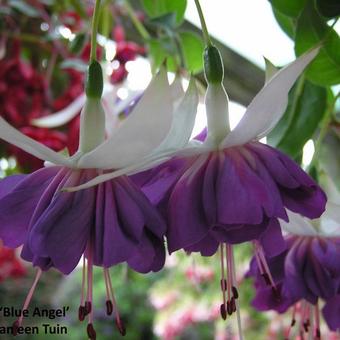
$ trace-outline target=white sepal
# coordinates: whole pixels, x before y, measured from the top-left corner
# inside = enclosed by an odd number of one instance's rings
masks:
[[[197,88],[195,83],[195,79],[192,77],[190,80],[189,86],[185,94],[181,99],[173,115],[172,125],[170,130],[167,136],[163,141],[152,153],[152,155],[159,153],[177,149],[182,148],[187,144],[190,138],[195,123],[195,119],[199,100]]]
[[[287,211],[288,216],[289,218],[289,222],[286,222],[282,220],[280,220],[280,224],[283,230],[288,233],[293,235],[306,236],[317,236],[317,231],[309,221],[309,220],[303,217],[299,214],[291,212],[292,211]]]
[[[227,94],[224,88],[223,84],[209,84],[207,90],[205,97],[205,102],[207,118],[207,125],[208,131],[206,140],[208,144],[214,144],[218,146],[227,134],[230,132],[228,107],[229,101]]]
[[[77,116],[80,111],[84,105],[86,100],[86,96],[84,92],[76,98],[73,102],[63,109],[47,116],[42,117],[31,120],[31,124],[38,127],[49,128],[53,128],[61,126],[67,123]]]
[[[322,216],[321,215],[320,227],[322,235],[330,237],[340,237],[340,205],[332,202],[328,201],[326,205],[326,209]]]
[[[172,121],[173,105],[166,72],[163,68],[160,73],[153,79],[135,108],[115,131],[112,136],[94,150],[83,156],[79,161],[79,166],[83,168],[118,169],[125,167],[139,161],[146,156],[161,143],[171,128]]]
[[[42,144],[36,141],[31,138],[26,136],[6,122],[1,116],[0,119],[0,138],[11,144],[16,146],[21,149],[38,158],[42,160],[50,162],[57,165],[61,165],[73,168],[74,164],[69,158],[65,157],[61,154],[56,152]]]
[[[235,129],[228,134],[222,143],[222,147],[228,147],[236,145],[242,145],[255,139],[258,139],[268,134],[281,118],[286,108],[288,101],[288,93],[298,77],[317,54],[319,50],[319,47],[302,55],[289,65],[277,72],[255,97],[248,107],[243,117]]]
[[[80,119],[80,128],[79,149],[81,152],[86,153],[90,152],[105,141],[105,123],[106,115],[100,99],[96,98],[87,98],[84,106],[81,112]]]

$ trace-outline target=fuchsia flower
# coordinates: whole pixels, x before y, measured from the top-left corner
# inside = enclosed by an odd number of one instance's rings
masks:
[[[258,141],[272,129],[281,117],[287,105],[289,91],[297,78],[319,51],[315,48],[275,74],[253,100],[239,124],[232,132],[229,128],[228,111],[228,98],[222,85],[223,75],[223,68],[218,51],[213,45],[206,48],[206,76],[209,83],[205,100],[208,122],[207,138],[204,142],[194,141],[188,143],[196,114],[177,117],[173,124],[173,129],[159,147],[138,163],[112,173],[101,175],[88,183],[72,189],[78,190],[124,174],[133,174],[159,164],[174,156],[180,159],[185,159],[185,166],[178,171],[172,172],[174,180],[167,181],[169,176],[163,177],[150,187],[153,196],[157,195],[157,190],[168,196],[166,216],[169,224],[167,234],[168,248],[170,252],[182,249],[190,252],[195,251],[207,256],[213,255],[220,246],[221,260],[223,304],[221,306],[221,314],[223,318],[237,310],[237,296],[235,268],[232,248],[234,244],[253,240],[256,255],[260,258],[266,269],[265,274],[275,292],[277,289],[266,266],[265,254],[276,255],[284,249],[284,243],[277,218],[288,220],[286,208],[311,218],[320,216],[324,210],[326,197],[321,189],[296,163],[280,152]],[[109,167],[114,158],[101,160],[102,166]],[[91,153],[85,157],[90,162]]]
[[[300,322],[299,329],[300,333],[308,333],[317,339],[321,339],[319,309],[321,300],[326,301],[322,310],[323,316],[330,330],[335,331],[340,330],[340,264],[339,260],[340,254],[340,224],[339,205],[328,202],[326,210],[319,220],[310,221],[297,214],[289,213],[290,223],[282,222],[282,227],[289,233],[286,238],[286,250],[280,254],[267,259],[268,265],[275,283],[281,293],[279,299],[273,295],[271,290],[263,279],[261,264],[256,258],[252,260],[251,267],[247,275],[255,278],[256,295],[253,301],[253,306],[260,311],[272,309],[282,313],[286,311],[289,307],[293,306],[292,324],[286,335],[287,339],[296,322]]]
[[[53,164],[26,176],[10,176],[0,181],[0,237],[6,246],[13,248],[23,245],[21,256],[39,268],[33,285],[25,301],[23,309],[27,308],[42,271],[53,267],[68,275],[76,266],[83,255],[84,261],[79,319],[83,320],[88,315],[88,337],[95,340],[96,335],[93,325],[92,292],[92,279],[93,265],[102,266],[107,290],[107,315],[115,313],[117,325],[121,333],[125,335],[125,329],[119,317],[108,270],[112,266],[126,261],[130,268],[143,273],[160,270],[163,266],[165,254],[163,237],[165,233],[165,223],[157,211],[140,190],[128,177],[124,176],[81,192],[64,192],[65,187],[79,186],[106,171],[98,166],[92,156],[96,155],[97,159],[113,155],[116,163],[113,167],[118,169],[129,161],[133,162],[136,157],[141,157],[160,143],[163,136],[170,129],[174,114],[170,88],[164,71],[154,78],[137,105],[126,120],[105,141],[105,113],[100,101],[101,91],[95,87],[95,95],[88,95],[81,116],[80,142],[78,152],[71,157],[64,156],[22,134],[0,117],[0,138],[47,162]],[[156,128],[143,143],[139,143],[139,139],[151,124]],[[94,69],[97,77],[100,69],[99,63],[95,63]],[[19,318],[14,325],[14,330],[22,323],[23,319]],[[164,93],[164,97],[157,97],[158,90]],[[92,154],[90,163],[84,158]]]

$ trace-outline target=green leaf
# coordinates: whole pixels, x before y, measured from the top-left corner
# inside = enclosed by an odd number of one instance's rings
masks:
[[[172,30],[176,28],[176,17],[175,13],[168,13],[157,17],[156,17],[150,20],[149,23],[155,26],[158,26],[171,31]]]
[[[84,33],[80,33],[75,36],[75,37],[70,43],[70,50],[73,54],[77,54],[81,52],[83,49],[88,39],[87,40],[88,36]]]
[[[158,17],[165,14],[170,13],[176,13],[176,24],[179,25],[183,20],[187,2],[186,0],[142,0],[142,4],[144,9],[150,18]]]
[[[289,103],[286,112],[273,131],[269,134],[268,139],[269,144],[277,147],[294,158],[298,157],[304,145],[314,134],[326,110],[327,102],[327,90],[323,87],[315,85],[308,81],[300,80],[297,85],[294,87],[289,96]]]
[[[191,32],[180,32],[179,35],[182,50],[187,70],[193,73],[199,73],[203,68],[203,61],[202,57],[204,48],[204,43],[199,35]]]
[[[19,0],[10,0],[9,2],[9,6],[17,10],[23,14],[30,17],[39,17],[39,11],[38,11],[32,6],[27,3],[27,2]]]
[[[331,130],[330,130],[324,139],[320,149],[319,158],[319,166],[329,175],[339,191],[340,191],[340,158],[339,154],[340,144],[340,140],[339,136]]]
[[[163,38],[161,39],[150,39],[148,43],[149,50],[149,54],[151,59],[152,68],[152,72],[155,73],[158,68],[167,60],[167,67],[169,71],[177,71],[178,62],[174,56],[176,53],[176,47],[173,42],[170,38]]]
[[[336,17],[340,15],[340,4],[339,0],[316,0],[316,5],[319,12],[319,13],[325,17],[330,18]]]
[[[283,14],[287,16],[296,18],[300,14],[303,9],[305,5],[306,0],[270,0],[272,6],[277,10]]]
[[[294,39],[295,33],[295,24],[296,20],[290,17],[283,14],[274,8],[273,9],[273,13],[275,17],[276,20],[280,26],[283,31],[290,37]]]
[[[319,85],[328,86],[340,83],[340,40],[336,32],[326,24],[324,20],[317,12],[311,1],[303,11],[298,19],[297,24],[295,42],[295,50],[297,57],[323,40],[323,45],[318,55],[308,68],[306,74],[309,80]]]

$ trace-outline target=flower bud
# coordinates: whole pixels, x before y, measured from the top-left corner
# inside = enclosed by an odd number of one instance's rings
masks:
[[[210,84],[215,84],[220,83],[223,81],[224,75],[224,69],[222,59],[219,50],[214,45],[210,45],[205,48],[204,53],[204,69],[206,81]]]
[[[103,90],[103,75],[101,65],[96,61],[92,61],[89,66],[88,68],[85,86],[87,98],[101,98]]]

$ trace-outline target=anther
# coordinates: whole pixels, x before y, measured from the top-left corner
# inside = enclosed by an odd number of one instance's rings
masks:
[[[116,318],[116,325],[121,335],[124,336],[126,335],[126,329],[124,324],[121,320],[120,318]]]
[[[304,329],[306,333],[308,333],[309,325],[307,321],[306,320],[303,324]]]
[[[233,311],[232,301],[231,303],[231,301],[227,301],[227,309],[228,315],[232,315]]]
[[[291,321],[291,327],[293,327],[296,323],[296,319],[293,318]]]
[[[232,286],[232,290],[233,296],[235,299],[238,299],[239,296],[237,288],[234,286]]]
[[[94,328],[92,323],[89,323],[87,326],[87,333],[90,340],[96,340],[96,332]]]
[[[271,285],[271,282],[268,274],[266,273],[262,273],[261,275],[263,278],[267,286],[268,284],[268,286]]]
[[[317,339],[321,339],[321,332],[319,328],[316,328],[316,337]]]
[[[85,306],[79,306],[78,313],[78,317],[79,321],[83,321],[84,320],[86,315],[86,311]]]
[[[106,303],[106,313],[107,315],[111,315],[113,312],[113,305],[111,300],[107,300]]]
[[[86,301],[85,304],[85,316],[91,313],[92,307],[92,305],[90,301]]]
[[[236,312],[236,304],[235,299],[236,298],[232,297],[230,303],[231,303],[232,311],[232,312]]]
[[[281,295],[278,289],[274,286],[272,286],[271,291],[272,289],[272,293],[275,298],[278,302],[281,301]]]
[[[226,291],[227,289],[227,280],[225,279],[221,279],[220,282],[221,287],[222,291]]]
[[[225,304],[224,303],[220,305],[220,313],[223,320],[226,320],[227,316],[227,313]]]
[[[12,325],[13,332],[13,336],[16,336],[18,334],[19,322],[17,319]]]

